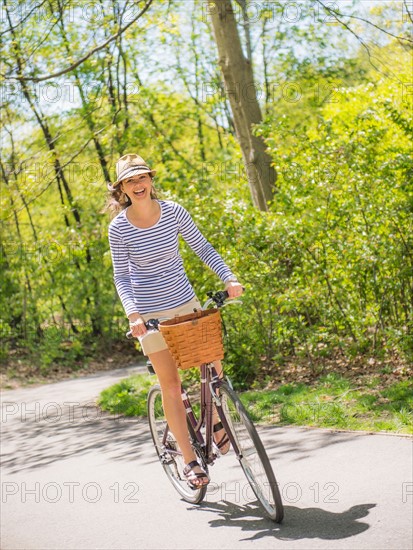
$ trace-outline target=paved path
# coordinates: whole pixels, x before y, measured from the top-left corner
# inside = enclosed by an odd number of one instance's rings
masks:
[[[238,466],[230,455],[220,459],[211,471],[213,478],[205,502],[200,506],[192,506],[181,500],[170,485],[155,458],[146,421],[116,417],[100,413],[93,401],[102,389],[133,372],[142,372],[142,367],[109,372],[33,388],[5,391],[2,395],[2,471],[1,546],[2,550],[23,549],[83,550],[96,549],[188,550],[197,549],[394,549],[412,549],[413,486],[412,477],[412,440],[406,437],[349,433],[334,433],[326,430],[280,427],[260,429],[282,491],[286,508],[284,524],[278,526],[263,517]]]

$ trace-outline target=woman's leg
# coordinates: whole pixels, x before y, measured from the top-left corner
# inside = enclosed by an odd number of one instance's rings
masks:
[[[160,382],[162,393],[162,400],[165,413],[168,424],[175,437],[182,452],[186,465],[196,459],[189,437],[185,409],[181,395],[181,382],[176,364],[168,349],[148,355]],[[192,469],[198,473],[203,472],[199,466]],[[197,481],[201,485],[204,483]]]
[[[214,366],[216,370],[219,377],[222,378],[223,376],[222,362],[220,360],[216,360],[215,362],[214,360]]]

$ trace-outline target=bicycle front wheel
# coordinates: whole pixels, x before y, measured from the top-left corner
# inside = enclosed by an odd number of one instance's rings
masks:
[[[205,496],[207,490],[207,486],[194,490],[190,488],[183,473],[183,470],[185,466],[183,458],[175,438],[167,423],[163,407],[161,389],[159,385],[155,385],[149,390],[147,402],[149,425],[156,452],[166,474],[174,487],[184,500],[193,504],[197,504],[201,502]],[[199,463],[205,466],[203,458],[198,449],[195,441],[193,441],[194,450],[197,455]]]
[[[269,460],[261,440],[244,406],[237,395],[227,383],[223,382],[219,389],[223,413],[239,449],[238,459],[254,493],[270,519],[276,522],[282,522],[284,511],[279,488]]]

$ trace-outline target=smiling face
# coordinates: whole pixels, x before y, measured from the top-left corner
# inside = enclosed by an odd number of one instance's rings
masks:
[[[141,174],[135,175],[122,181],[121,184],[122,191],[129,197],[132,202],[138,202],[146,200],[151,199],[152,179],[149,173],[145,173]]]

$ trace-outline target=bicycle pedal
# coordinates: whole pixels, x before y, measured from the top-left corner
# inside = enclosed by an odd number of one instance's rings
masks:
[[[176,462],[170,456],[165,453],[159,456],[159,458],[162,464],[169,465],[173,464]]]
[[[156,373],[151,362],[148,360],[146,364],[147,370],[149,374],[153,375],[157,374]]]
[[[171,459],[169,459],[169,460],[165,458],[166,459],[161,459],[161,463],[165,465],[173,465],[174,463],[175,462]]]

